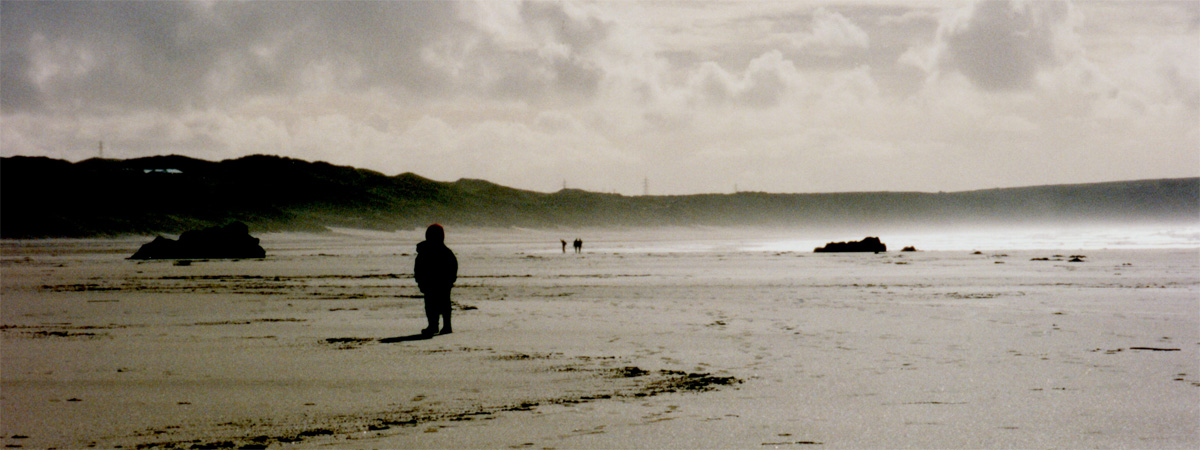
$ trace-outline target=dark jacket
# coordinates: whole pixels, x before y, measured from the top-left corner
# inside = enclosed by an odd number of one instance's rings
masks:
[[[426,240],[418,244],[416,248],[417,254],[414,266],[414,278],[421,292],[429,292],[450,291],[457,278],[458,263],[454,254],[443,242]]]

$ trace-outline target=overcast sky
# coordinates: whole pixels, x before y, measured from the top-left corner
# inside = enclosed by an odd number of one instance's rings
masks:
[[[0,151],[4,155],[42,155],[75,161],[97,156],[99,140],[108,159],[175,154],[218,160],[263,153],[367,168],[391,175],[410,171],[435,180],[483,179],[518,188],[552,193],[563,186],[640,196],[646,179],[652,195],[744,191],[793,192],[870,191],[949,191],[1028,185],[1200,176],[1200,1],[1034,1],[658,2],[236,2],[219,0],[196,2],[3,2],[0,6]]]

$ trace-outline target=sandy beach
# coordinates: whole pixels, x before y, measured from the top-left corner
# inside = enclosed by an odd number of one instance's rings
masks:
[[[562,253],[558,242],[575,234],[527,230],[460,233],[450,230],[447,242],[460,258],[454,334],[421,339],[424,309],[410,272],[418,233],[337,232],[324,235],[280,234],[262,236],[268,258],[248,260],[133,261],[125,259],[149,238],[2,241],[0,442],[17,448],[1200,448],[1200,251],[1195,247],[1037,248],[991,244],[975,248],[882,238],[894,249],[911,244],[928,251],[873,254],[812,254],[809,241],[747,240],[709,231],[686,233],[583,232],[584,253]]]

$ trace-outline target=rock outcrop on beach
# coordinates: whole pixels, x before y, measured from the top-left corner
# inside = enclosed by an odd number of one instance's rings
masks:
[[[190,230],[183,233],[178,240],[157,236],[152,242],[142,245],[130,259],[215,259],[238,258],[265,258],[265,251],[259,244],[259,239],[251,236],[247,225],[240,222],[234,222],[222,227],[211,227],[200,230]]]
[[[877,253],[882,252],[886,252],[886,245],[882,243],[878,237],[865,237],[862,241],[840,242],[831,242],[822,247],[815,248],[813,252],[820,253],[849,252],[872,252]]]

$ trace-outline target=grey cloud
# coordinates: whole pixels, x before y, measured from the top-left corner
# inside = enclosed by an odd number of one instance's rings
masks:
[[[605,74],[604,69],[596,62],[588,58],[574,54],[546,56],[540,55],[535,51],[517,51],[504,49],[494,45],[480,46],[472,56],[476,57],[474,74],[456,80],[461,90],[482,89],[488,93],[504,98],[529,100],[565,96],[569,98],[588,98],[596,93]],[[486,74],[498,73],[499,77],[489,81]]]
[[[3,104],[6,111],[61,107],[179,109],[249,95],[290,93],[305,85],[305,70],[321,63],[331,68],[337,88],[383,87],[421,94],[447,88],[438,74],[418,64],[420,48],[432,37],[454,28],[455,5],[441,2],[221,2],[210,3],[172,2],[8,2],[3,2],[3,66]]]
[[[151,2],[141,3],[119,2],[7,2],[3,4],[5,24],[4,51],[7,60],[24,60],[27,64],[3,65],[4,78],[32,88],[38,101],[22,103],[26,106],[37,105],[72,107],[140,105],[163,108],[172,108],[188,102],[201,86],[208,67],[212,66],[222,49],[221,38],[214,33],[196,32],[206,27],[190,4],[178,2]]]
[[[942,25],[939,31],[939,38],[945,46],[937,61],[938,69],[961,72],[981,88],[988,90],[1011,90],[1031,87],[1039,71],[1065,62],[1072,49],[1065,47],[1062,33],[1069,32],[1070,4],[1065,1],[1014,2],[1007,0],[984,0],[974,5],[968,16],[956,18]]]
[[[612,24],[592,14],[578,14],[575,18],[565,10],[565,5],[561,3],[556,3],[532,1],[524,1],[521,6],[520,16],[533,28],[548,30],[555,36],[557,41],[565,44],[574,49],[586,49],[597,45],[607,39],[611,31]]]
[[[544,47],[555,46],[562,52],[515,49],[507,49],[495,42],[496,36],[487,36],[488,44],[474,55],[487,71],[498,69],[505,75],[488,88],[493,92],[509,97],[529,99],[565,94],[571,97],[589,97],[595,94],[607,72],[597,59],[614,25],[587,11],[580,11],[573,15],[568,13],[564,3],[527,1],[521,3],[519,14],[523,29],[535,34],[536,44]]]
[[[290,36],[295,41],[290,49],[299,55],[302,60],[331,62],[364,71],[359,87],[389,86],[402,88],[419,93],[437,92],[448,87],[438,74],[421,65],[419,57],[420,51],[436,37],[456,32],[457,26],[455,4],[441,2],[296,2],[296,7],[309,21],[301,31],[305,36]],[[267,2],[255,2],[263,6]]]
[[[692,76],[691,85],[695,92],[707,102],[715,104],[723,104],[732,100],[737,94],[737,81],[726,71],[714,62],[705,62]]]
[[[37,88],[29,77],[24,75],[30,70],[29,58],[25,53],[5,51],[0,54],[0,102],[0,110],[7,111],[25,110],[37,108],[42,102]]]

